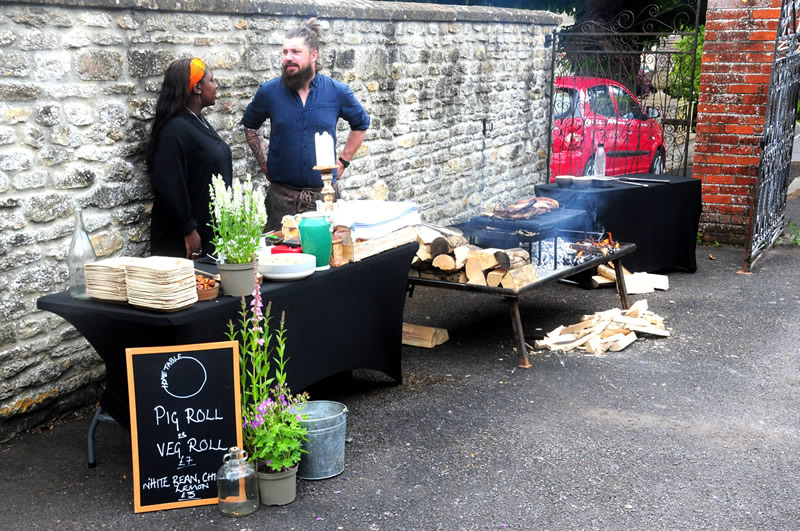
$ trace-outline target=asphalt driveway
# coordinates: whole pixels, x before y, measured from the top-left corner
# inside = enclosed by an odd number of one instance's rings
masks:
[[[97,431],[98,468],[86,468],[86,416],[66,419],[48,430],[25,434],[0,447],[0,528],[9,529],[429,529],[796,529],[800,512],[796,496],[800,483],[800,373],[797,346],[800,342],[800,251],[786,242],[766,254],[751,275],[740,275],[744,250],[730,247],[699,247],[697,273],[671,272],[669,291],[631,298],[647,298],[651,309],[665,317],[671,338],[639,340],[624,350],[601,357],[535,352],[530,370],[517,369],[506,305],[485,295],[418,288],[406,306],[405,321],[448,328],[450,341],[431,350],[403,347],[403,385],[394,386],[379,374],[358,372],[311,389],[312,398],[340,400],[350,408],[345,472],[333,480],[299,481],[297,501],[285,507],[262,507],[253,515],[236,521],[221,517],[213,506],[134,515],[133,510],[129,435],[115,424],[102,424]],[[589,290],[556,283],[522,298],[521,311],[526,332],[577,322],[582,314],[619,306],[613,289]],[[789,203],[788,218],[800,221],[800,199]]]

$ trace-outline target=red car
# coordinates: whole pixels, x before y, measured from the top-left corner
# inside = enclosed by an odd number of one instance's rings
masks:
[[[662,174],[665,169],[665,152],[662,127],[654,120],[659,116],[658,110],[649,106],[645,112],[635,97],[621,84],[613,80],[601,78],[568,76],[556,78],[553,102],[553,131],[550,181],[554,182],[556,176],[565,175],[581,176],[593,174],[594,155],[599,143],[603,142],[606,155],[606,176],[614,176],[639,173]]]

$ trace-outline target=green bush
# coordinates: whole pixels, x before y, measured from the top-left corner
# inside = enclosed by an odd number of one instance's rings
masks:
[[[676,44],[676,48],[685,54],[680,55],[676,55],[669,76],[669,92],[673,97],[687,99],[691,97],[694,102],[698,100],[701,66],[704,41],[704,25],[700,25],[698,28],[694,82],[692,87],[691,81],[692,69],[692,56],[687,54],[691,52],[694,41],[693,37],[688,35],[680,38]],[[690,31],[690,29],[684,29],[683,31]]]

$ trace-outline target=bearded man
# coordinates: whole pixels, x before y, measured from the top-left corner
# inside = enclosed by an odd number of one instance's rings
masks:
[[[267,230],[279,230],[283,216],[316,209],[315,201],[322,198],[322,184],[321,173],[312,169],[316,164],[314,134],[327,131],[336,143],[336,125],[340,116],[350,124],[350,132],[339,156],[333,182],[338,198],[338,182],[364,138],[370,123],[369,117],[348,86],[318,72],[319,45],[322,38],[321,27],[316,18],[312,18],[287,33],[282,48],[282,76],[261,84],[241,119],[247,141],[270,184],[266,198],[267,215]],[[266,119],[270,119],[269,148],[265,146],[264,137],[258,131]]]

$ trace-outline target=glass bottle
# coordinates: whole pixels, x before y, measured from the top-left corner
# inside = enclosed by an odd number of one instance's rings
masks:
[[[85,274],[84,267],[86,263],[94,262],[96,259],[96,254],[94,250],[89,236],[84,227],[82,216],[82,210],[79,204],[74,203],[74,230],[68,256],[69,278],[69,285],[70,295],[74,298],[83,299],[87,299]]]
[[[595,154],[594,161],[594,166],[593,170],[595,176],[603,177],[605,176],[606,162],[606,154],[604,148],[604,143],[600,142],[598,145],[597,150]]]
[[[249,515],[257,509],[259,504],[258,481],[254,464],[247,461],[248,456],[247,452],[237,447],[231,447],[223,458],[223,464],[217,472],[218,508],[223,515],[236,517]]]

